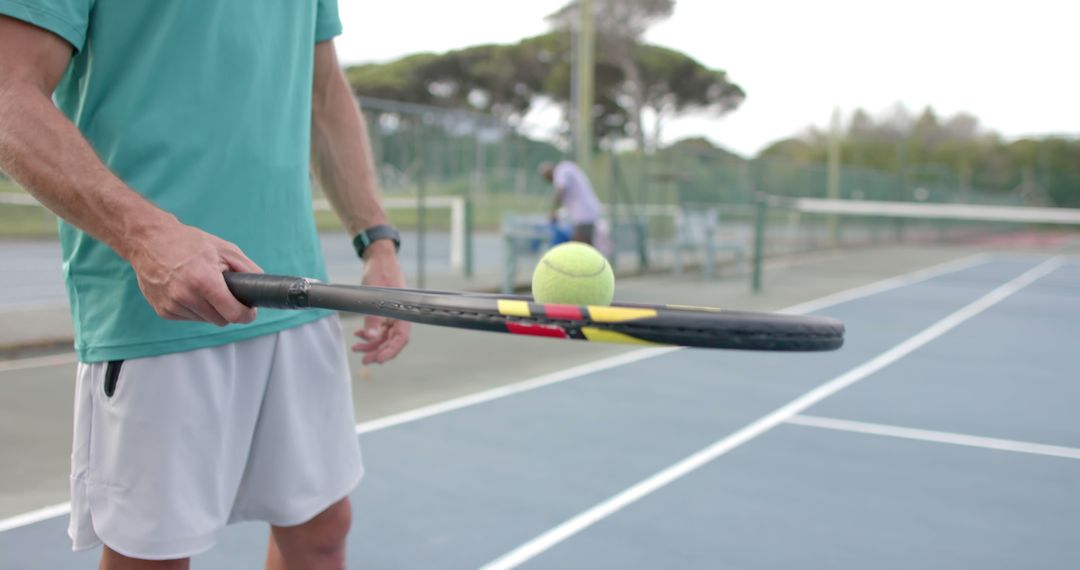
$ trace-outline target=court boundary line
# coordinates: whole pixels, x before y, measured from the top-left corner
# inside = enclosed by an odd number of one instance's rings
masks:
[[[590,362],[548,374],[428,405],[411,410],[356,424],[357,435],[364,434],[415,421],[547,386],[583,376],[681,350],[681,347],[662,347],[638,350]]]
[[[77,358],[74,352],[69,353],[39,356],[28,357],[4,361],[0,361],[0,373],[11,372],[36,368],[43,368],[68,364],[72,364],[77,362]]]
[[[831,294],[784,309],[779,312],[789,314],[805,314],[853,300],[896,289],[905,286],[924,281],[946,274],[963,270],[986,262],[992,257],[988,254],[976,254],[946,262],[911,272],[850,289]]]
[[[70,513],[70,502],[64,502],[24,513],[6,519],[0,520],[0,532],[4,532],[10,530],[64,515]]]
[[[935,443],[955,445],[992,450],[1029,454],[1080,460],[1080,448],[1037,443],[1025,441],[932,430],[827,417],[800,414],[787,419],[786,424],[836,431]]]
[[[978,315],[1060,267],[1064,262],[1060,257],[1055,256],[1022,273],[869,360],[822,384],[729,435],[555,526],[482,566],[479,570],[512,570],[589,527],[776,427],[800,412],[888,366]]]
[[[918,283],[946,274],[963,270],[986,262],[992,258],[986,254],[975,254],[886,278],[789,307],[778,312],[799,314],[859,299],[901,287]],[[559,380],[553,380],[561,374],[556,372],[549,374],[429,405],[356,424],[356,434],[367,433],[421,419],[549,385],[580,376],[567,376]],[[70,510],[70,501],[38,509],[0,520],[0,533],[67,514]],[[657,356],[682,349],[676,346],[656,349],[642,349],[603,360],[609,361],[651,351]],[[582,370],[590,365],[577,365],[567,370]],[[41,360],[48,357],[36,357],[22,360]],[[522,389],[514,390],[513,386],[528,385]],[[595,367],[587,372],[596,372],[601,370]],[[29,363],[25,368],[33,367]]]

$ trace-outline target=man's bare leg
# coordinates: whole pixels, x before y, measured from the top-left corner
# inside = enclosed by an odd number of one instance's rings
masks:
[[[190,559],[186,558],[182,559],[168,560],[144,560],[131,558],[118,553],[114,551],[106,546],[103,551],[99,566],[100,570],[188,570]]]
[[[266,564],[267,570],[342,570],[346,568],[345,551],[346,538],[351,524],[351,504],[348,498],[344,498],[307,522],[296,526],[286,527],[272,526]]]

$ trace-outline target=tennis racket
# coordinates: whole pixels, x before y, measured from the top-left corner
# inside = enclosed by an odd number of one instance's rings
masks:
[[[245,273],[224,273],[225,280],[234,297],[248,306],[282,309],[318,308],[372,315],[423,324],[524,335],[601,342],[671,345],[706,348],[782,351],[822,351],[839,349],[843,343],[844,325],[831,318],[736,311],[684,306],[619,303],[608,306],[583,306],[535,303],[527,296],[441,292],[421,290],[325,284],[308,278]]]

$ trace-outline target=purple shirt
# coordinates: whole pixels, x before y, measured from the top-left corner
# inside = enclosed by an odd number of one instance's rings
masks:
[[[567,211],[571,222],[576,225],[594,223],[599,219],[601,211],[600,204],[585,173],[575,164],[569,161],[561,161],[556,166],[553,173],[553,181],[555,186],[563,191],[563,205]]]

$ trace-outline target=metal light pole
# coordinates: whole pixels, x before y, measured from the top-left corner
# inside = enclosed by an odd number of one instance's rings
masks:
[[[577,106],[577,113],[575,133],[575,151],[577,162],[581,167],[587,169],[591,168],[592,148],[592,131],[593,119],[592,115],[594,83],[595,49],[592,0],[579,0],[579,26],[576,49],[576,78],[574,95]]]
[[[829,134],[827,150],[827,197],[831,199],[839,199],[841,192],[841,174],[840,170],[841,162],[841,149],[840,144],[841,136],[841,124],[840,111],[838,107],[833,110]],[[828,227],[828,237],[830,247],[837,247],[839,240],[839,220],[835,214],[829,217],[827,221]]]

